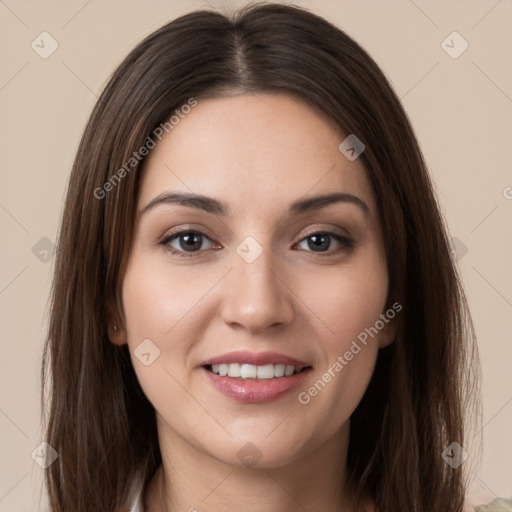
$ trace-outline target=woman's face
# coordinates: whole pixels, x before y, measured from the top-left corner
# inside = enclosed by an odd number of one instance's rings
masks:
[[[347,432],[349,418],[363,395],[373,371],[379,348],[392,341],[393,329],[385,310],[388,282],[383,242],[373,193],[360,159],[350,160],[337,148],[346,137],[324,118],[303,103],[282,94],[247,94],[219,99],[201,100],[150,153],[145,165],[137,208],[136,232],[122,286],[122,298],[126,324],[119,337],[129,345],[133,365],[144,392],[156,409],[160,437],[193,452],[200,452],[229,463],[271,467],[288,464]]]

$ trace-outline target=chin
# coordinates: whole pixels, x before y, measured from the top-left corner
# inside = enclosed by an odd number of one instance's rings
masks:
[[[216,459],[226,464],[242,468],[255,469],[266,469],[284,467],[294,462],[307,452],[306,443],[287,432],[285,436],[272,436],[271,440],[267,434],[261,437],[252,435],[239,436],[229,441],[229,443],[220,443],[210,447],[206,446],[204,448],[206,452]]]

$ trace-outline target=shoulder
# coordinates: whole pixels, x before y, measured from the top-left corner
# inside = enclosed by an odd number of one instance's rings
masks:
[[[489,504],[476,505],[466,502],[464,506],[463,512],[512,512],[512,498],[508,499],[501,498],[497,498]],[[367,500],[364,505],[364,512],[380,512],[372,500]]]

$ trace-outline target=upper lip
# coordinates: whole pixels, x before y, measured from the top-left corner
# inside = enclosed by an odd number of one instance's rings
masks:
[[[203,362],[202,366],[218,364],[229,364],[234,363],[245,364],[249,364],[257,366],[261,366],[269,364],[282,364],[302,368],[310,366],[306,363],[295,358],[277,352],[267,351],[263,352],[235,351],[220,356],[209,359]]]

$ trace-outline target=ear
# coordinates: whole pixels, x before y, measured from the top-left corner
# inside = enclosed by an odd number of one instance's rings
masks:
[[[112,305],[107,308],[108,309],[107,318],[107,323],[108,335],[110,342],[116,345],[121,346],[127,343],[127,332],[125,326],[124,320],[119,313],[117,307]]]
[[[396,321],[390,320],[379,333],[379,348],[384,348],[388,346],[395,341],[396,333]]]
[[[402,306],[399,302],[395,302],[392,306],[387,309],[381,316],[384,326],[381,330],[379,334],[379,348],[384,348],[388,346],[393,343],[396,337],[397,331],[397,317],[398,313],[402,310]]]

